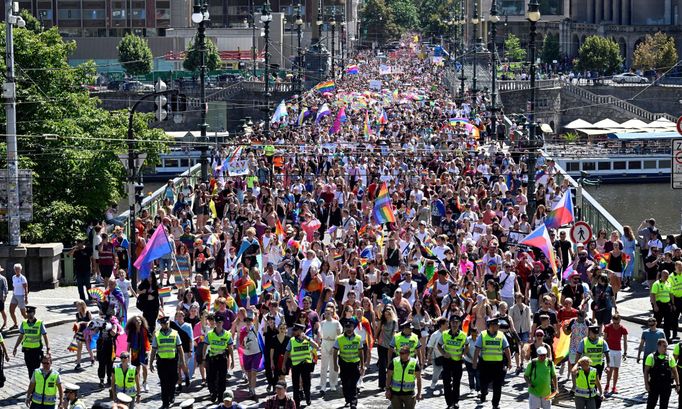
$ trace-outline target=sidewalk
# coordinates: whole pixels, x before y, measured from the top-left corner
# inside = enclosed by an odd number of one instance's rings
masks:
[[[627,321],[646,326],[646,320],[653,314],[650,302],[649,301],[649,290],[645,289],[641,283],[633,281],[630,286],[626,291],[620,290],[617,302],[618,310],[622,318]]]

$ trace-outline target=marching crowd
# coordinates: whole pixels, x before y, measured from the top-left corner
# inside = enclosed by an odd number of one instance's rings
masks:
[[[522,375],[528,386],[528,408],[549,408],[558,391],[560,367],[569,371],[575,407],[596,409],[605,395],[618,393],[618,369],[627,356],[626,328],[621,325],[616,302],[632,276],[635,241],[642,241],[655,316],[643,336],[637,359],[643,358],[649,407],[666,407],[673,380],[680,391],[676,359],[665,351],[678,329],[674,322],[682,308],[682,253],[677,247],[662,257],[654,220],[624,234],[602,232],[585,245],[570,242],[564,229],[548,230],[551,249],[523,245],[525,236],[543,225],[569,187],[558,179],[554,162],[542,159],[529,171],[525,153],[500,150],[509,132],[500,112],[491,111],[487,93],[469,91],[463,100],[453,100],[441,83],[444,67],[419,57],[419,44],[406,41],[403,48],[387,56],[361,51],[341,78],[286,103],[287,113],[253,129],[241,145],[227,146],[215,153],[211,183],[167,185],[163,205],[154,215],[143,210],[136,222],[138,241],[130,244],[119,227],[90,226],[87,239],[72,249],[80,294],[71,349],[77,354],[76,369],[80,371],[84,346],[102,387],[110,389],[112,400],[131,408],[142,402],[156,371],[161,385],[161,407],[169,408],[181,390],[206,391],[201,405],[238,409],[232,388],[238,367],[251,400],[258,401],[256,386],[267,383],[266,409],[309,407],[314,394],[342,393],[348,407],[357,408],[361,388],[385,394],[393,409],[411,409],[424,397],[448,408],[459,408],[461,398],[499,408],[504,379]],[[14,280],[12,318],[20,333],[12,353],[21,347],[31,381],[25,400],[32,408],[86,408],[77,388],[53,370],[46,329]],[[173,244],[139,283],[130,283],[129,250],[141,255],[158,230]],[[248,172],[237,176],[227,172],[235,161],[247,161]],[[380,204],[389,205],[394,218],[386,222]],[[25,320],[19,324],[13,314],[18,305]],[[377,384],[363,382],[369,373],[377,375]],[[528,177],[535,179],[536,191],[528,192]],[[11,359],[0,336],[2,358]],[[389,75],[380,75],[381,65],[393,67]],[[132,301],[140,312],[127,315]],[[91,277],[105,287],[90,288]],[[87,309],[96,299],[99,313]],[[313,386],[312,372],[319,372],[319,381]],[[462,382],[471,394],[460,394]]]

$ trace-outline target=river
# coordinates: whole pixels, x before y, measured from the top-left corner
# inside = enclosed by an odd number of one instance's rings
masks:
[[[672,190],[670,183],[651,183],[649,184],[603,184],[598,187],[587,187],[588,192],[623,225],[630,225],[635,230],[643,220],[654,217],[657,225],[664,234],[670,233],[679,234],[681,227],[682,197],[682,190]]]

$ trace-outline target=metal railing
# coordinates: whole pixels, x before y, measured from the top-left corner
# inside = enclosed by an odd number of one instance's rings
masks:
[[[497,82],[499,91],[513,91],[530,89],[530,80],[498,80]],[[562,85],[562,81],[558,80],[552,79],[550,80],[536,80],[535,83],[537,89],[547,89],[560,88]]]

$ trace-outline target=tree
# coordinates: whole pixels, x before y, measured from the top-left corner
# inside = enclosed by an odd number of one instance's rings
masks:
[[[394,17],[384,0],[367,0],[361,12],[361,17],[364,39],[365,42],[371,42],[376,41],[380,44],[399,38],[400,34],[400,30],[394,21]]]
[[[147,40],[132,34],[127,34],[119,43],[117,47],[119,55],[119,61],[127,74],[132,76],[139,75],[145,75],[152,71],[153,65],[153,56]]]
[[[110,112],[101,108],[99,100],[90,96],[81,85],[93,82],[96,72],[93,62],[74,67],[69,65],[68,57],[75,49],[75,42],[64,42],[56,28],[38,32],[19,27],[15,32],[15,59],[17,67],[17,127],[20,168],[33,170],[33,220],[22,227],[22,239],[26,242],[44,242],[51,241],[72,243],[75,238],[84,234],[84,228],[89,220],[101,220],[108,203],[117,201],[124,192],[125,171],[116,155],[127,151],[127,111]],[[148,153],[147,163],[156,163],[168,139],[163,130],[149,130],[148,123],[153,116],[140,114],[135,117],[134,128],[138,151]],[[0,167],[6,167],[6,143],[0,144]],[[6,233],[6,224],[0,224],[0,236]],[[0,110],[0,122],[5,122],[5,111]],[[0,41],[0,52],[5,53],[4,41]],[[58,137],[44,138],[45,134],[56,134]],[[0,64],[1,71],[6,69],[4,59]]]
[[[554,61],[560,59],[561,55],[560,51],[559,38],[558,34],[555,35],[550,33],[544,38],[542,47],[541,56],[541,60],[545,63],[550,64]]]
[[[525,60],[526,56],[526,50],[521,47],[519,38],[513,34],[509,34],[504,44],[505,57],[511,62],[516,62]]]
[[[402,32],[416,28],[419,24],[418,12],[416,7],[412,0],[388,0],[387,5],[393,16],[395,22]]]
[[[578,55],[577,67],[579,70],[592,71],[605,75],[609,75],[617,71],[622,66],[622,58],[618,44],[613,40],[598,36],[589,36],[585,41],[579,50]]]
[[[183,68],[188,71],[197,72],[201,67],[201,53],[198,47],[197,36],[189,45],[183,64]],[[222,64],[218,50],[215,44],[208,37],[205,41],[205,47],[206,51],[205,62],[208,71],[213,71],[219,69],[222,65]]]
[[[654,70],[660,74],[668,70],[676,64],[678,60],[678,56],[675,44],[674,38],[661,32],[656,32],[653,36],[647,34],[645,40],[639,44],[634,52],[633,59],[633,68],[644,70]]]
[[[419,18],[420,28],[424,36],[440,36],[453,30],[446,24],[449,17],[458,17],[460,13],[459,9],[461,2],[454,0],[414,0],[418,1],[417,7]]]

